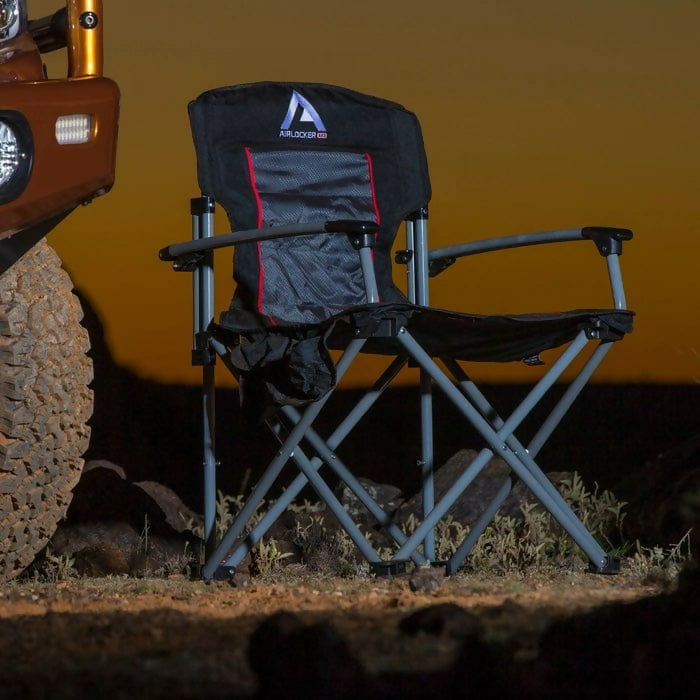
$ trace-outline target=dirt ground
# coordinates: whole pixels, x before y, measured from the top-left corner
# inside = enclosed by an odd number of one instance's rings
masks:
[[[259,675],[294,674],[292,656],[279,645],[286,630],[313,629],[324,655],[319,665],[338,663],[348,675],[359,661],[358,673],[369,678],[430,678],[453,666],[469,637],[477,638],[484,648],[506,650],[512,664],[525,664],[538,657],[541,634],[556,622],[616,603],[630,603],[667,594],[675,583],[625,571],[615,576],[559,571],[529,575],[493,576],[463,573],[445,579],[438,571],[421,571],[393,578],[338,579],[312,575],[294,564],[272,578],[239,581],[237,587],[227,582],[203,583],[179,575],[168,579],[115,577],[69,579],[53,583],[12,581],[0,587],[0,697],[130,697],[250,697],[261,691]],[[314,645],[292,636],[301,665],[313,655]],[[272,620],[273,640],[251,636],[264,620]],[[433,697],[428,688],[400,692],[400,683],[394,686],[397,696]],[[346,696],[339,692],[306,692],[306,697]],[[393,697],[392,691],[376,692],[375,697]],[[283,655],[288,666],[278,666]]]

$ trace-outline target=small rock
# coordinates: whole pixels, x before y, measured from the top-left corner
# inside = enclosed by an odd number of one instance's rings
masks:
[[[380,484],[366,478],[362,477],[358,480],[369,495],[382,509],[386,513],[390,515],[397,510],[403,500],[402,492],[398,487],[388,484]],[[373,517],[348,486],[343,485],[338,494],[338,498],[345,509],[357,524],[373,527],[377,523]]]
[[[231,586],[235,588],[249,588],[252,582],[250,575],[246,573],[237,571],[229,581]]]
[[[399,625],[400,632],[412,636],[422,632],[431,636],[463,639],[469,637],[479,637],[483,631],[483,626],[478,617],[470,613],[460,606],[453,603],[443,603],[418,610],[402,619]]]
[[[409,579],[409,586],[411,590],[416,593],[425,593],[437,590],[443,585],[445,577],[445,572],[444,568],[433,567],[429,568],[419,568]]]

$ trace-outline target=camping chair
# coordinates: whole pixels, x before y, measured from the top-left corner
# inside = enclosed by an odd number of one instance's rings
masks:
[[[632,313],[627,310],[618,260],[623,242],[633,235],[626,229],[588,227],[504,237],[427,250],[427,207],[431,192],[420,126],[414,114],[399,105],[342,88],[318,84],[260,83],[210,90],[189,104],[201,196],[192,200],[193,240],[164,247],[159,257],[194,275],[194,364],[203,365],[204,495],[206,558],[201,574],[207,579],[229,576],[306,485],[312,486],[377,574],[401,572],[410,560],[417,565],[444,564],[448,573],[456,571],[509,494],[515,478],[521,480],[588,557],[592,571],[612,574],[620,563],[606,554],[535,462],[538,453],[614,342],[632,330]],[[521,315],[474,315],[429,307],[428,280],[465,256],[529,245],[589,240],[606,259],[614,308]],[[404,533],[371,497],[335,450],[405,366],[417,368],[420,383],[422,520],[410,535]],[[218,356],[239,382],[243,412],[252,420],[266,420],[280,446],[227,533],[215,543],[214,364]],[[432,392],[436,386],[483,437],[485,447],[438,501],[434,503]],[[450,560],[436,563],[434,531],[439,522],[495,454],[504,459],[512,472]],[[538,365],[540,352],[561,347],[561,353],[510,416],[500,417],[463,368],[463,362],[521,362]],[[345,372],[364,352],[389,356],[388,367],[330,435],[322,438],[314,424]],[[342,505],[324,474],[347,485],[395,543],[393,558],[385,562]],[[516,438],[515,430],[589,343],[589,358],[526,447]],[[234,245],[235,294],[228,310],[214,323],[212,250]],[[251,520],[289,462],[296,466],[295,478],[257,523]],[[397,264],[407,266],[407,296],[392,281],[392,247],[400,223],[405,222],[407,246],[395,254]],[[233,233],[212,233],[216,201],[227,211]],[[328,351],[343,351],[336,363]]]

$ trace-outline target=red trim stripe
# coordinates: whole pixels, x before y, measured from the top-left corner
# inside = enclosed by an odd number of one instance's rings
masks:
[[[257,228],[262,228],[263,222],[263,210],[262,203],[255,179],[254,166],[250,150],[247,146],[244,150],[248,164],[250,180],[257,207]],[[257,297],[257,310],[261,315],[265,315],[263,308],[263,295],[265,272],[262,257],[261,242],[257,241],[257,246],[259,269],[259,283]],[[274,320],[270,319],[274,323]]]
[[[368,167],[370,185],[372,201],[375,215],[375,219],[378,227],[381,223],[381,218],[377,202],[374,178],[373,173],[373,166],[371,156],[368,152],[365,155],[367,161]],[[372,249],[372,258],[374,262],[374,249]],[[375,235],[375,240],[378,236],[378,231]],[[381,301],[381,296],[379,300]]]
[[[377,203],[374,179],[373,174],[373,166],[371,157],[369,153],[366,153],[365,155],[368,165],[369,177],[373,207],[374,209],[376,220],[377,225],[381,225],[381,220],[379,210]]]

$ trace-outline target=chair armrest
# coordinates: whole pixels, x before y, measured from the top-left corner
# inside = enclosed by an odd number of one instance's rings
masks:
[[[310,235],[322,233],[341,234],[352,236],[357,236],[376,232],[378,226],[375,222],[352,220],[335,220],[319,222],[304,222],[290,225],[238,231],[200,239],[187,241],[166,246],[159,251],[159,260],[175,262],[189,256],[221,248],[234,246],[242,243],[305,235]]]
[[[633,237],[633,233],[627,229],[604,227],[583,227],[578,228],[520,234],[453,245],[433,250],[428,253],[429,273],[430,277],[434,277],[453,264],[458,258],[482,253],[540,244],[584,240],[592,240],[596,245],[601,255],[620,254],[622,241],[629,240]]]

